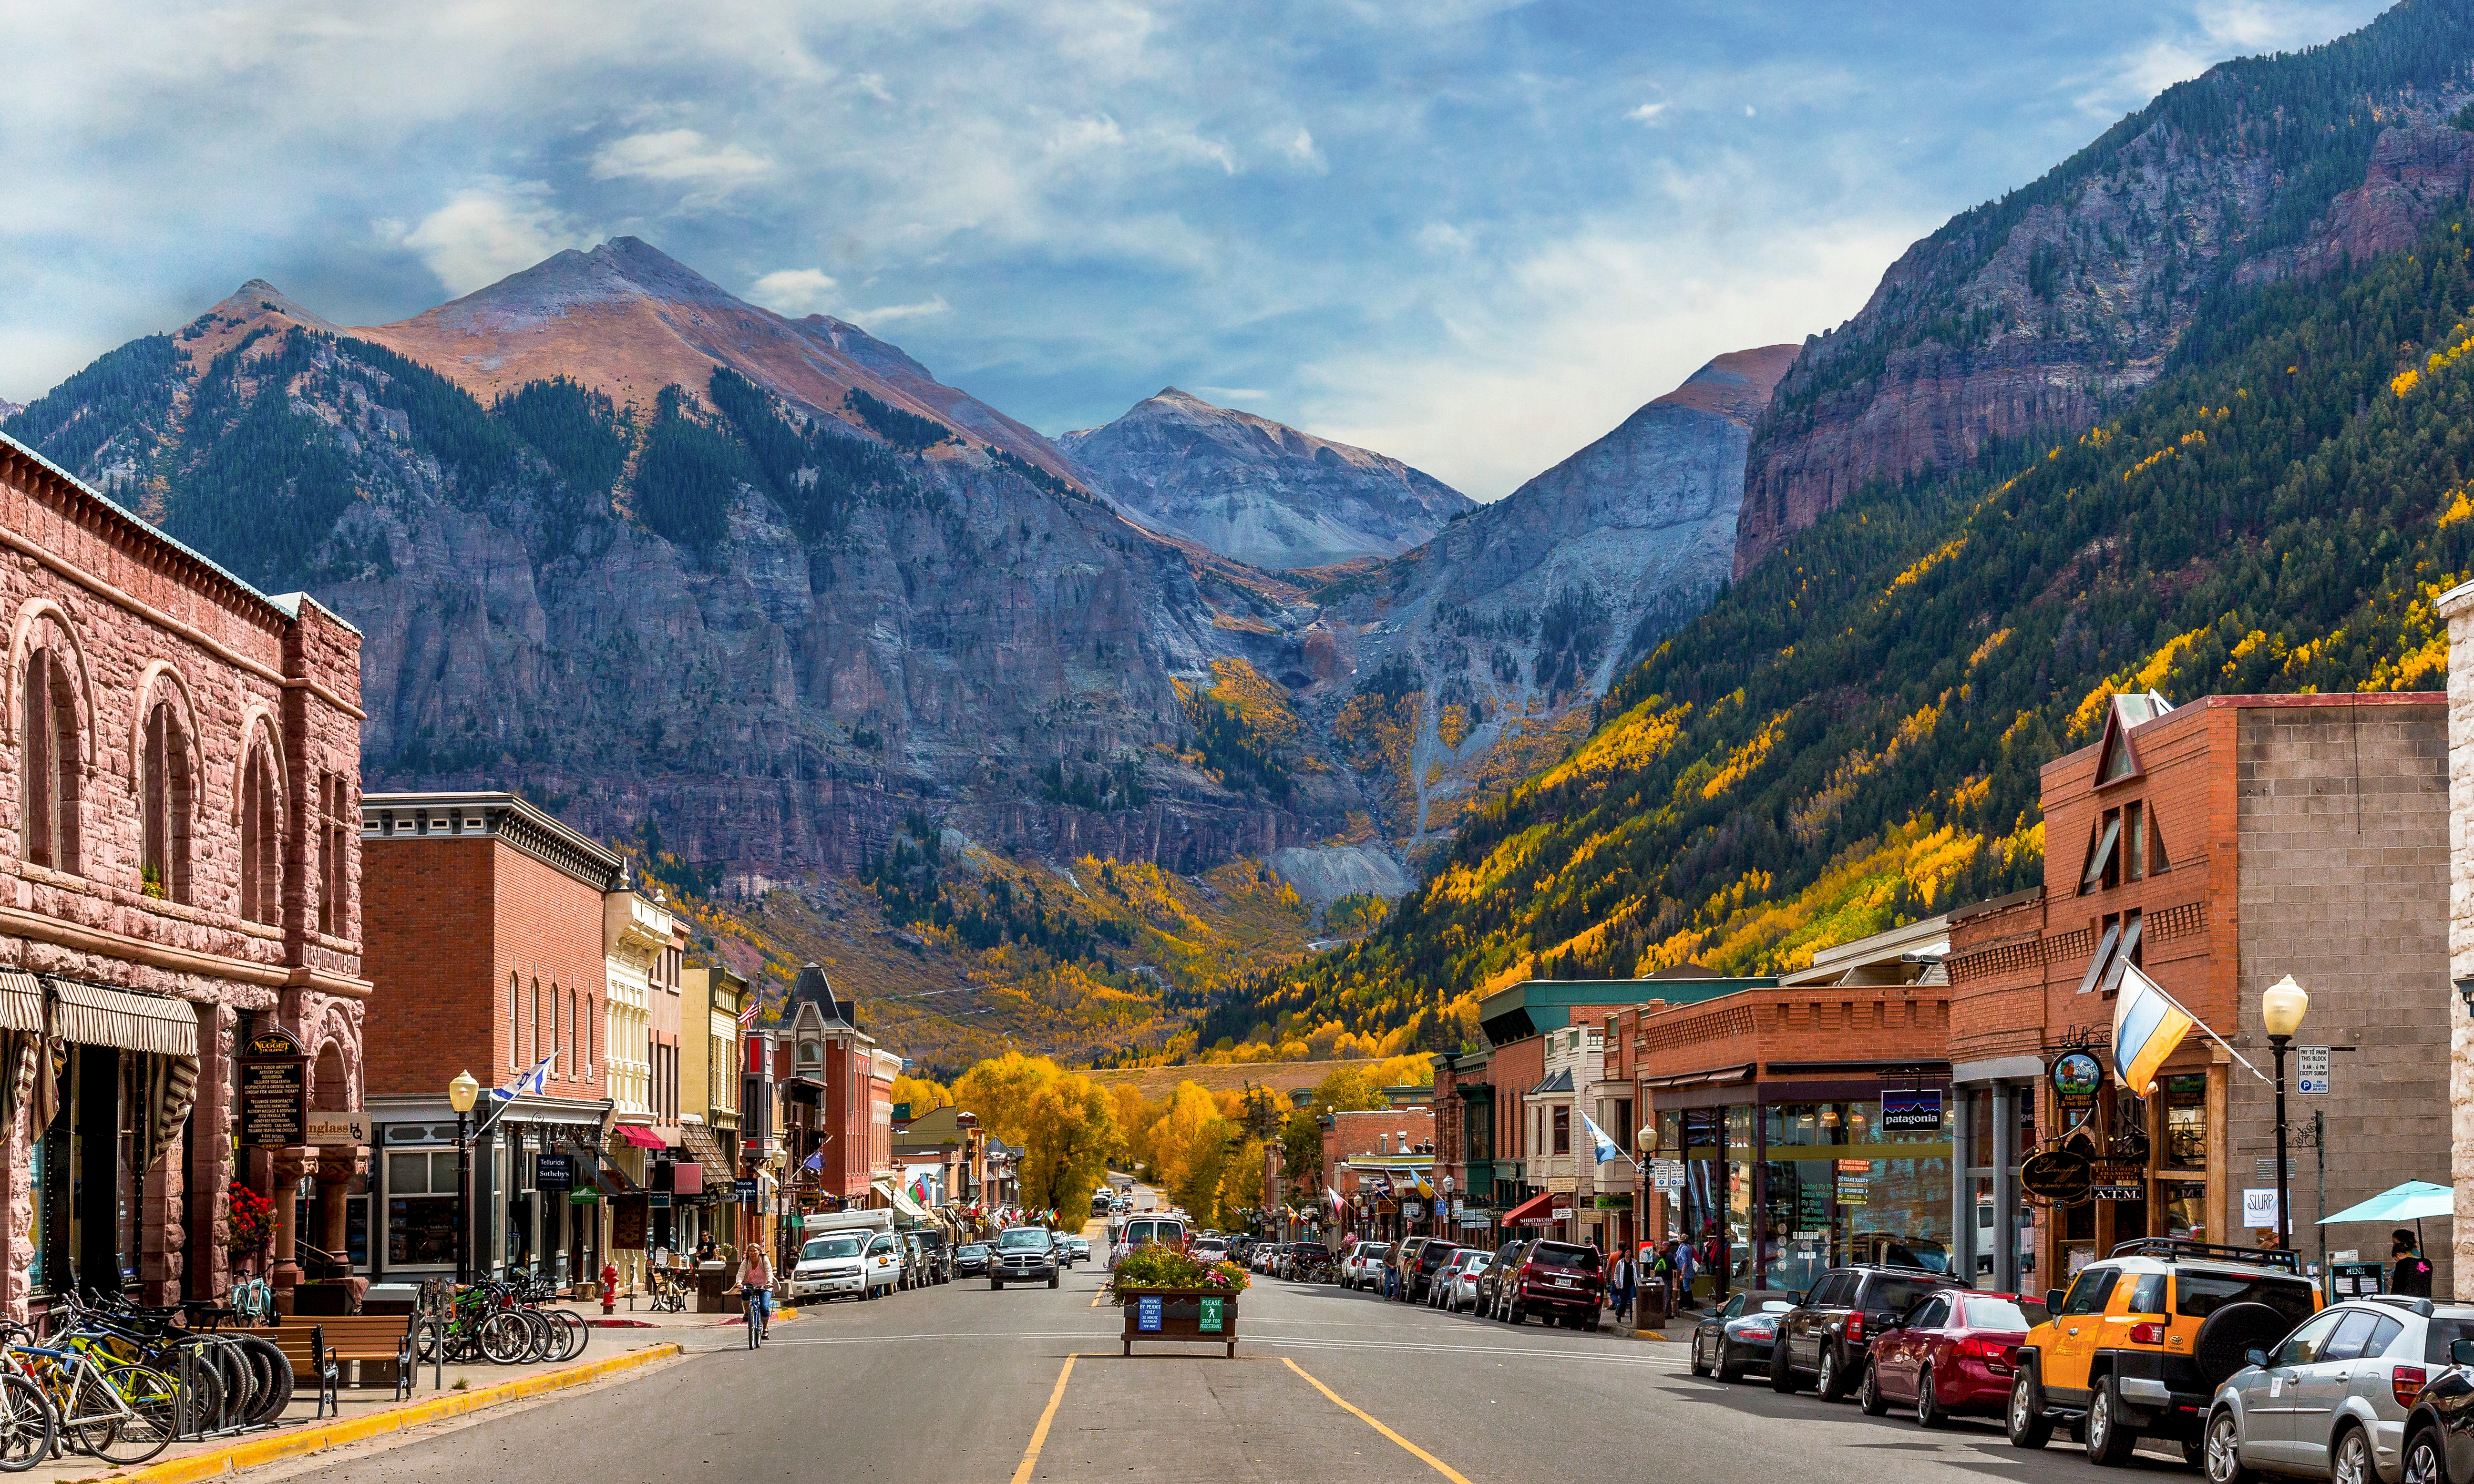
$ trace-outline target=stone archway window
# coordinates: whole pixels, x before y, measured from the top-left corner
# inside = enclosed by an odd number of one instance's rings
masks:
[[[242,772],[239,807],[241,872],[240,908],[244,919],[273,926],[279,921],[281,902],[280,838],[279,796],[272,755],[261,740],[251,745]]]
[[[82,737],[75,695],[67,668],[49,645],[32,651],[23,676],[21,732],[23,741],[21,850],[28,863],[73,874],[79,872]]]
[[[156,702],[147,716],[143,738],[141,807],[143,811],[141,878],[144,894],[185,904],[191,901],[191,826],[194,815],[195,782],[192,775],[190,739],[177,706],[168,698]]]
[[[330,937],[342,936],[349,928],[348,904],[350,886],[347,818],[350,803],[349,787],[343,773],[322,772],[317,795],[319,872],[318,932]]]

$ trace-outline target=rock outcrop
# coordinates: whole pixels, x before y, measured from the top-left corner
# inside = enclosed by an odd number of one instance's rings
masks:
[[[1453,517],[1477,507],[1468,498],[1394,458],[1310,435],[1255,415],[1217,406],[1171,386],[1102,427],[1064,434],[1055,443],[1083,471],[1089,483],[1146,527],[1188,538],[1233,560],[1274,571],[1318,568],[1367,557],[1391,557],[1424,543]]]

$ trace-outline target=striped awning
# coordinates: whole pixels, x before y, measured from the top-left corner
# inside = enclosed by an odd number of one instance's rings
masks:
[[[33,975],[20,971],[0,970],[0,1030],[39,1034],[44,1030],[43,1013],[43,992],[39,984]]]
[[[53,1034],[69,1043],[110,1047],[167,1056],[198,1056],[197,1017],[188,1001],[54,978],[48,980],[55,998]]]

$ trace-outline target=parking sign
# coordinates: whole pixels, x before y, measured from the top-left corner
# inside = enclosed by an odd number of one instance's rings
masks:
[[[2297,1092],[2305,1094],[2328,1094],[2331,1086],[2331,1048],[2321,1047],[2297,1047],[2298,1060]]]

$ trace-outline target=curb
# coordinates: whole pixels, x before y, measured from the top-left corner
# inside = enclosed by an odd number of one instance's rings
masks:
[[[334,1448],[584,1384],[684,1353],[679,1344],[666,1343],[480,1389],[438,1395],[429,1399],[360,1418],[324,1423],[129,1471],[93,1475],[78,1484],[109,1478],[115,1484],[192,1484],[323,1451]]]

